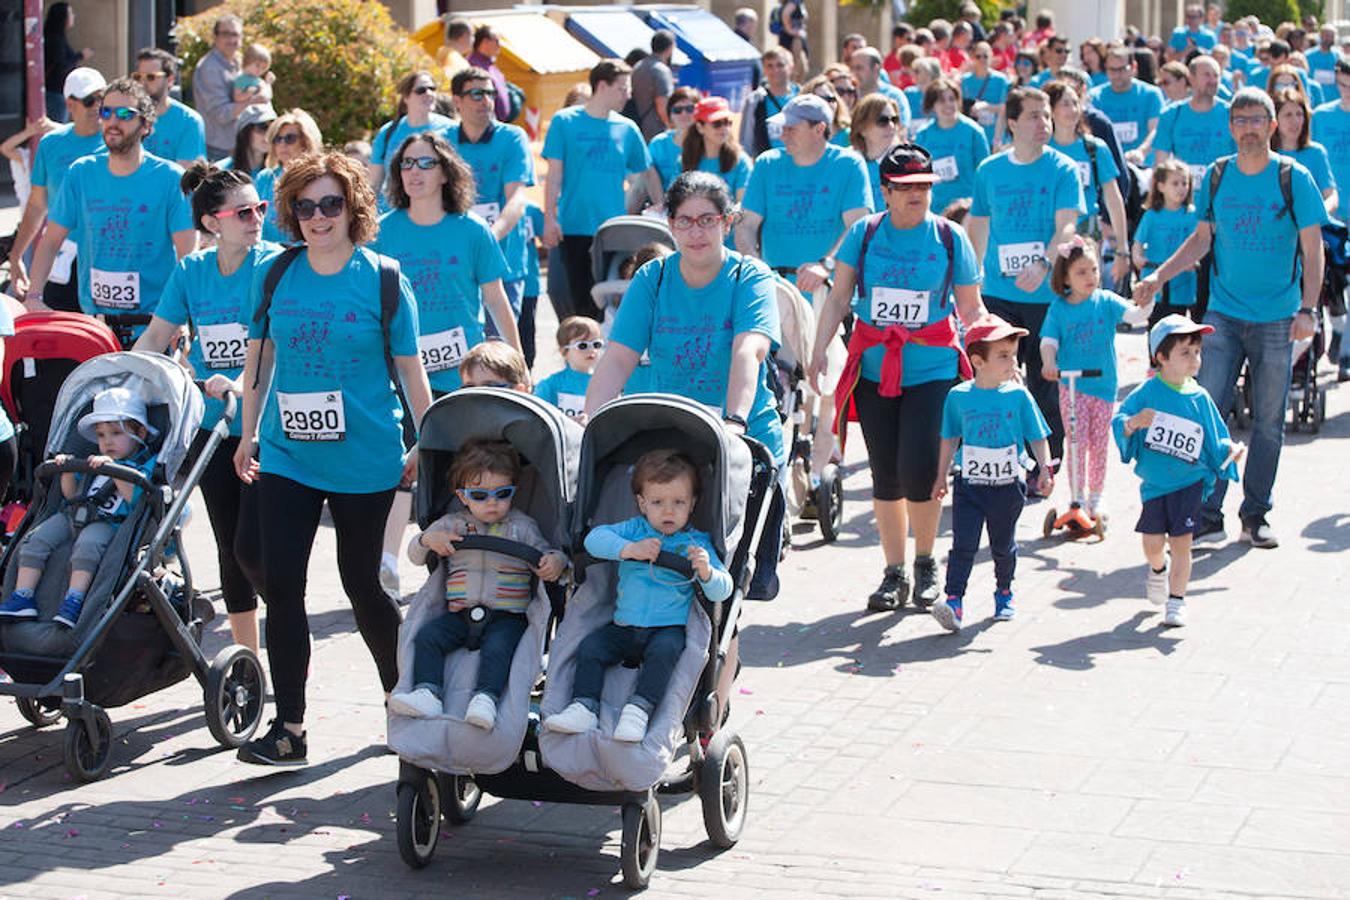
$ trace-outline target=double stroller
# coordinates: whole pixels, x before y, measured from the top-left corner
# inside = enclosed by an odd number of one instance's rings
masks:
[[[94,575],[75,627],[66,629],[51,620],[65,593],[69,572],[70,542],[50,556],[35,593],[39,617],[0,623],[0,667],[11,679],[0,684],[0,695],[14,696],[21,714],[36,728],[67,718],[63,758],[72,777],[83,782],[102,778],[112,763],[113,731],[106,709],[121,706],[194,675],[203,686],[207,724],[212,736],[225,747],[238,747],[252,736],[263,715],[263,672],[252,650],[231,644],[209,662],[200,649],[203,627],[211,614],[198,603],[179,531],[182,509],[215,450],[227,435],[234,410],[233,398],[190,471],[183,472],[188,449],[203,417],[202,395],[186,370],[165,356],[117,351],[80,364],[66,379],[57,396],[45,450],[48,460],[35,468],[32,503],[0,560],[4,596],[13,592],[23,540],[38,525],[52,516],[68,514],[59,484],[61,473],[90,473],[87,457],[98,449],[76,429],[80,418],[91,410],[95,396],[108,388],[126,387],[145,401],[153,432],[149,442],[157,461],[149,477],[129,467],[106,463],[98,472],[136,485],[142,491],[117,529]],[[179,550],[170,560],[164,550],[171,540]],[[60,453],[73,457],[59,464],[50,459]]]
[[[506,440],[521,454],[524,471],[516,495],[516,507],[535,518],[545,536],[570,552],[574,578],[561,619],[551,618],[546,592],[536,586],[493,730],[486,732],[462,721],[478,667],[473,650],[458,650],[447,659],[443,716],[415,719],[389,715],[388,744],[400,757],[397,812],[398,848],[407,865],[426,866],[434,855],[443,819],[458,825],[471,820],[484,793],[503,798],[622,807],[621,865],[626,885],[643,888],[655,870],[662,829],[657,793],[698,793],[709,838],[721,848],[737,842],[745,820],[749,785],[746,746],[727,724],[733,682],[739,670],[737,620],[767,508],[774,467],[766,449],[757,443],[728,437],[718,419],[701,404],[669,395],[642,395],[615,400],[597,412],[584,432],[553,407],[529,395],[489,387],[457,391],[437,401],[426,414],[420,434],[419,522],[425,527],[447,510],[451,495],[445,476],[459,447],[472,437]],[[540,722],[569,705],[578,647],[587,635],[613,618],[618,564],[588,558],[581,545],[590,526],[629,518],[638,511],[630,487],[630,467],[644,452],[661,447],[677,447],[699,465],[703,490],[691,524],[709,534],[735,582],[734,594],[723,603],[697,602],[691,607],[685,647],[663,702],[653,711],[645,739],[638,743],[617,742],[610,736],[637,676],[636,668],[620,664],[606,673],[597,730],[575,735],[542,731]],[[419,625],[445,608],[444,577],[434,573],[413,602],[400,637],[400,691],[410,687],[412,642]],[[531,548],[469,536],[456,547],[509,553],[534,564],[538,554]],[[687,749],[687,771],[672,781],[666,774],[682,745]],[[673,558],[658,563],[690,575],[687,560]],[[547,675],[541,691],[537,681],[546,664]]]

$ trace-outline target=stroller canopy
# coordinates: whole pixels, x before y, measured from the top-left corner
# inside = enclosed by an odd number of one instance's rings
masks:
[[[616,469],[626,470],[644,453],[659,448],[673,448],[687,454],[699,468],[702,484],[692,521],[693,526],[708,533],[723,560],[728,559],[728,548],[735,548],[739,542],[751,483],[752,457],[746,442],[728,435],[713,410],[695,401],[669,394],[640,394],[616,399],[600,409],[588,424],[583,438],[577,497],[573,516],[572,545],[579,548],[601,503],[603,489]]]
[[[170,484],[175,481],[203,417],[204,401],[189,372],[165,355],[140,352],[117,352],[98,356],[79,365],[65,380],[58,394],[45,454],[50,457],[76,446],[87,446],[88,442],[75,431],[80,417],[90,409],[95,395],[109,388],[126,387],[145,401],[153,425],[160,433],[158,459]]]
[[[641,247],[650,243],[661,243],[674,251],[676,247],[670,228],[663,220],[641,215],[621,215],[605,221],[596,232],[591,247],[591,260],[593,277],[596,282],[616,278],[620,263]]]

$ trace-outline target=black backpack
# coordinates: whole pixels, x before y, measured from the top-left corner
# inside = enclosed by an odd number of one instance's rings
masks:
[[[1296,232],[1295,245],[1291,271],[1291,281],[1297,281],[1299,277],[1302,252],[1300,242],[1297,237],[1298,225],[1295,213],[1292,183],[1293,162],[1282,156],[1279,160],[1278,179],[1283,205],[1274,218],[1277,220],[1288,214]],[[1214,224],[1214,201],[1227,166],[1236,157],[1225,157],[1214,162],[1208,174],[1208,202],[1204,221]],[[1211,267],[1213,274],[1218,275],[1217,241],[1212,241],[1211,246]]]
[[[954,243],[954,234],[951,222],[942,216],[934,219],[947,259],[947,265],[939,298],[940,307],[946,306],[953,285],[955,256]],[[868,248],[875,234],[887,216],[888,212],[880,212],[871,216],[867,223],[859,253],[858,264],[856,270],[856,287],[859,298],[866,300],[864,282],[865,260]]]

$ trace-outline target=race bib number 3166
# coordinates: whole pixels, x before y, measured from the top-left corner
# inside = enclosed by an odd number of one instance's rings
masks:
[[[1149,425],[1145,439],[1145,447],[1190,463],[1198,461],[1203,448],[1203,427],[1198,423],[1182,417],[1155,411],[1153,422]]]

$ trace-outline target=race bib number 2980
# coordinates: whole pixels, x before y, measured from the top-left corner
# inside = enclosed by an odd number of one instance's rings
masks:
[[[320,391],[316,392],[292,393],[276,392],[283,432],[288,439],[298,441],[339,441],[345,439],[345,413],[342,391]]]

